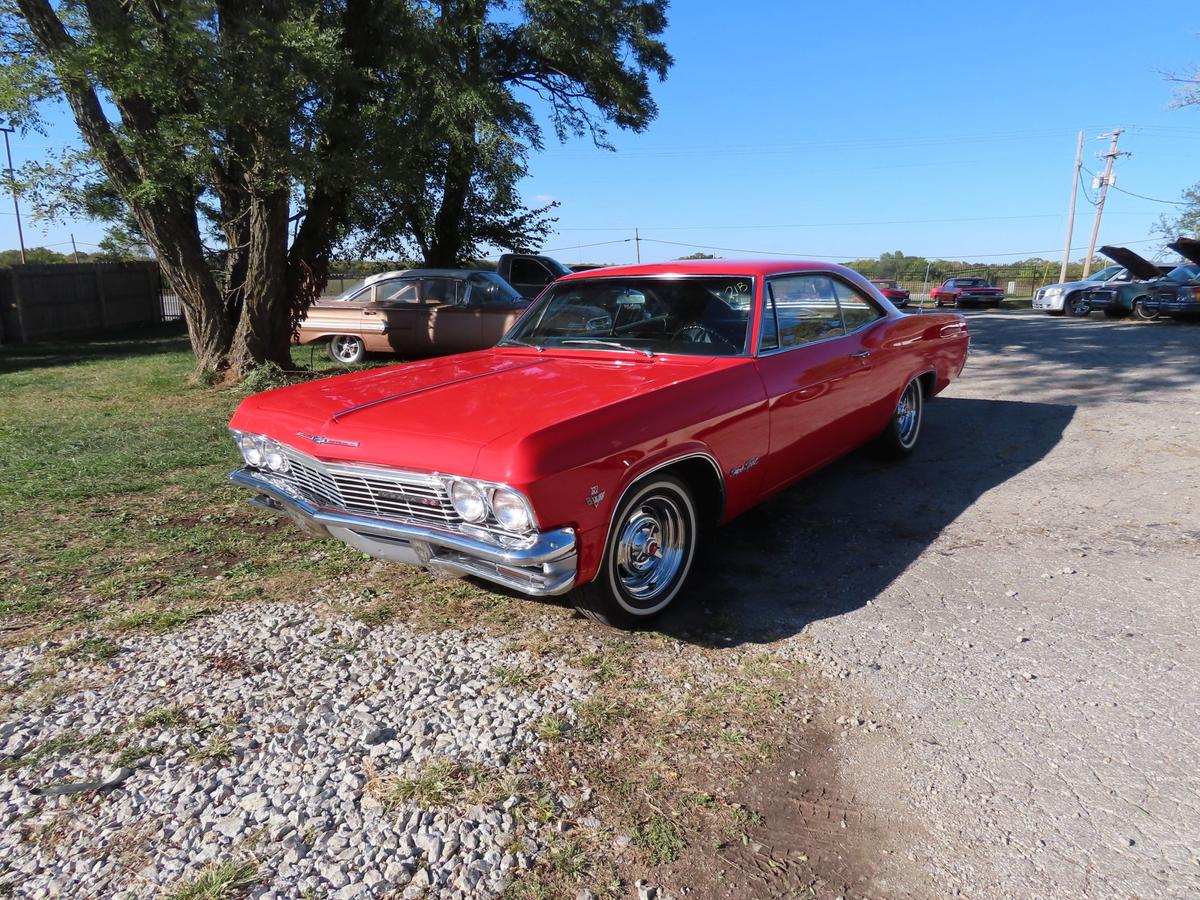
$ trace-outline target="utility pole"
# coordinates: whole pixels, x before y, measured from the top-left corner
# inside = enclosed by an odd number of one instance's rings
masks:
[[[1079,130],[1078,141],[1073,173],[1073,182],[1070,201],[1064,255],[1060,275],[1059,283],[1065,283],[1067,279],[1067,273],[1070,257],[1079,181],[1081,167],[1084,138],[1084,130]]]
[[[640,234],[639,229],[635,226],[635,245],[636,261],[639,265],[641,261],[640,256]]]
[[[1100,138],[1111,136],[1110,150],[1102,156],[1107,160],[1104,173],[1101,177],[1100,192],[1097,200],[1095,217],[1087,255],[1084,265],[1082,278],[1086,279],[1090,273],[1092,260],[1100,226],[1102,214],[1108,189],[1112,182],[1112,169],[1116,157],[1130,154],[1117,152],[1118,138],[1124,129],[1116,129],[1109,135],[1101,135]]]
[[[8,134],[15,133],[15,127],[0,127],[0,131],[4,131],[4,138],[7,160],[7,169],[10,191],[12,195],[19,241],[21,261],[24,266],[26,258],[15,179]]]
[[[79,262],[79,256],[74,237],[72,232],[70,236],[72,247],[73,249],[74,261],[77,265]]]

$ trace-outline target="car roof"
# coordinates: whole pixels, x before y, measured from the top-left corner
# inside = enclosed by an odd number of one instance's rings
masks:
[[[677,260],[665,262],[606,267],[562,276],[559,281],[642,275],[713,275],[738,276],[766,276],[812,270],[834,271],[845,274],[861,277],[846,267],[832,263],[809,260],[785,259],[720,259],[716,260]]]
[[[472,275],[478,274],[496,276],[495,272],[489,270],[471,269],[460,269],[420,268],[418,269],[394,270],[372,275],[365,279],[363,285],[372,284],[382,280],[400,277],[443,277],[466,278]]]

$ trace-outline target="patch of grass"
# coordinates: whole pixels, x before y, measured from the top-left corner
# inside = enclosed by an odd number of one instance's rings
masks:
[[[632,834],[633,844],[644,852],[651,866],[675,862],[686,845],[674,823],[665,816],[658,815],[637,827]]]
[[[190,758],[198,762],[223,760],[232,756],[233,751],[232,745],[226,736],[218,734],[210,735],[203,745],[196,746],[189,754]]]
[[[119,615],[110,621],[110,627],[117,631],[147,630],[157,633],[162,633],[190,624],[196,620],[212,613],[213,609],[208,607],[185,605],[185,606],[156,609],[143,609]]]
[[[6,758],[0,761],[0,770],[9,770],[26,767],[35,767],[51,757],[76,751],[85,745],[84,739],[77,732],[69,731],[48,739],[28,750],[22,756]]]
[[[135,721],[136,727],[144,729],[155,729],[173,727],[186,721],[186,709],[181,706],[170,706],[153,710],[138,717]]]
[[[104,637],[93,637],[70,642],[59,650],[59,654],[65,657],[80,659],[90,662],[101,662],[112,658],[120,652],[120,647],[110,640]]]
[[[528,690],[534,687],[539,681],[538,675],[534,672],[515,667],[501,665],[494,667],[491,671],[491,675],[499,681],[502,686],[513,689],[522,690]]]
[[[536,727],[537,736],[547,742],[555,743],[562,740],[568,728],[566,721],[561,717],[553,715],[548,715],[540,719]]]
[[[430,759],[412,776],[371,777],[368,781],[368,789],[389,809],[404,804],[411,803],[424,807],[445,807],[495,804],[520,792],[521,784],[519,779],[480,765],[452,759]]]
[[[195,879],[177,888],[166,895],[167,900],[234,900],[244,895],[253,887],[258,875],[258,866],[250,861],[228,861],[209,866]]]

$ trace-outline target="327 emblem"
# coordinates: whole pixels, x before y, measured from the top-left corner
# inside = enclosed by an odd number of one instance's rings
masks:
[[[585,498],[585,503],[593,507],[597,507],[603,500],[605,496],[605,492],[600,490],[598,485],[592,485],[590,495]]]

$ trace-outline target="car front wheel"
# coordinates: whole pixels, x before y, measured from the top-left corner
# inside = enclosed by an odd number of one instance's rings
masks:
[[[330,341],[328,347],[328,355],[331,360],[342,365],[353,365],[362,362],[366,354],[365,345],[361,337],[349,335],[336,335]]]
[[[915,447],[919,436],[923,415],[924,393],[919,379],[912,379],[902,392],[888,424],[875,442],[875,447],[883,457],[894,459],[900,459],[909,455]]]
[[[1068,313],[1073,317],[1083,318],[1088,316],[1091,311],[1091,305],[1082,297],[1076,294],[1068,298],[1065,305]]]
[[[1159,317],[1160,312],[1157,308],[1149,309],[1143,299],[1134,300],[1133,309],[1133,313],[1136,318],[1147,321],[1155,319]]]
[[[628,492],[613,521],[598,576],[590,583],[576,588],[569,597],[578,611],[589,618],[611,626],[635,629],[657,617],[677,598],[694,560],[698,534],[697,508],[688,486],[676,476],[664,474],[649,476]]]

